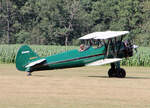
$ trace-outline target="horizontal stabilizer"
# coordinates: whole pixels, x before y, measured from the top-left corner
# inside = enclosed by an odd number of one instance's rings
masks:
[[[86,65],[87,66],[94,66],[107,64],[119,61],[123,60],[119,58],[114,58],[112,59],[104,59],[93,62]]]
[[[47,60],[45,59],[39,59],[41,60],[37,60],[32,62],[25,66],[26,68],[34,66],[45,62]]]

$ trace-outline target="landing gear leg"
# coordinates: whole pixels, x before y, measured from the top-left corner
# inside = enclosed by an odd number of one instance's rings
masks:
[[[31,72],[32,74],[32,72],[31,68],[27,68],[26,70],[27,74],[27,76],[32,76]]]
[[[116,77],[116,74],[115,63],[111,63],[111,67],[108,72],[108,76],[111,77]]]
[[[111,77],[124,78],[125,78],[126,74],[125,70],[122,68],[120,68],[120,62],[115,62],[117,63],[111,63],[111,67],[108,72],[108,76]]]

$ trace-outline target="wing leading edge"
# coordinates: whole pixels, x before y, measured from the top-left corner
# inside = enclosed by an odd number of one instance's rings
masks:
[[[129,31],[107,31],[103,32],[95,32],[91,33],[79,38],[81,40],[94,39],[108,39],[121,36],[129,33]]]

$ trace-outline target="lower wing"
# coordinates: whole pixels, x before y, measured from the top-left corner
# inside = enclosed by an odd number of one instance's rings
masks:
[[[86,65],[87,66],[94,66],[107,64],[119,61],[123,60],[119,58],[113,58],[111,59],[104,59],[93,62]]]

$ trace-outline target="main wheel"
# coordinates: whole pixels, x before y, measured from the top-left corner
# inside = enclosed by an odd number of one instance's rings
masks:
[[[121,78],[125,78],[126,77],[126,73],[124,69],[122,68],[118,69],[117,70],[117,77]]]
[[[108,76],[111,77],[116,77],[116,70],[111,68],[110,68],[108,72]]]

